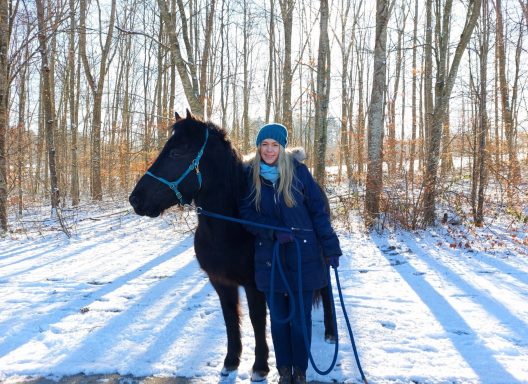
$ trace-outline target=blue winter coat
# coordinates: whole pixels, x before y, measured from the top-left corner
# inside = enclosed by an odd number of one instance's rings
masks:
[[[243,219],[264,224],[282,227],[304,229],[293,233],[299,241],[301,250],[302,290],[311,290],[321,288],[327,285],[327,268],[323,258],[342,255],[338,238],[331,225],[329,214],[326,209],[326,198],[305,165],[294,159],[294,167],[295,171],[292,186],[292,193],[297,204],[291,208],[287,207],[282,196],[277,196],[276,190],[271,182],[261,177],[262,191],[261,195],[260,212],[256,211],[253,196],[252,168],[248,166],[247,175],[247,191],[240,207],[240,214]],[[270,291],[270,285],[273,248],[275,241],[272,230],[258,228],[247,225],[247,229],[255,235],[255,278],[258,289],[262,291]],[[294,291],[298,291],[297,278],[298,274],[296,246],[294,242],[280,245],[280,258],[290,286]],[[275,292],[287,292],[276,266],[275,275]]]

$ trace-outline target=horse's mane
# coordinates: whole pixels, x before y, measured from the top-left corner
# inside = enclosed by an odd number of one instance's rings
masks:
[[[217,139],[215,141],[220,148],[212,149],[214,150],[222,152],[224,157],[220,163],[222,171],[221,174],[215,175],[224,186],[224,188],[219,188],[218,193],[225,191],[233,196],[238,200],[243,192],[245,184],[245,179],[243,171],[243,162],[242,157],[237,149],[233,144],[228,135],[228,132],[223,128],[211,121],[205,121],[196,117],[192,117],[198,124],[204,124],[209,131],[209,136]]]

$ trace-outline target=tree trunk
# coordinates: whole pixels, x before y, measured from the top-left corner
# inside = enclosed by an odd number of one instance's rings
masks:
[[[70,195],[71,193],[72,206],[78,206],[80,202],[80,192],[78,168],[77,147],[78,125],[78,95],[76,85],[76,79],[78,75],[76,71],[75,54],[75,33],[76,29],[75,6],[75,0],[69,0],[70,8],[70,26],[71,30],[69,34],[69,41],[68,64],[70,73],[69,82],[69,95],[70,117],[71,151],[71,182],[70,180],[71,186]]]
[[[111,10],[107,34],[105,42],[102,51],[99,68],[99,75],[97,81],[93,76],[86,52],[86,23],[87,13],[85,1],[81,1],[80,14],[80,34],[79,45],[81,57],[88,83],[91,89],[94,100],[92,115],[91,152],[91,196],[93,200],[102,200],[101,167],[101,135],[102,113],[102,101],[105,79],[109,66],[109,56],[113,35],[116,11],[116,0],[112,0],[111,5]]]
[[[366,223],[370,227],[379,216],[380,210],[380,200],[382,189],[382,181],[383,173],[382,169],[383,155],[384,109],[384,104],[386,84],[386,59],[387,27],[389,16],[389,7],[388,0],[377,0],[376,5],[376,27],[374,61],[374,71],[369,112],[368,131],[368,158],[366,192],[365,201]]]
[[[504,125],[509,163],[507,181],[508,186],[507,189],[508,200],[511,205],[515,205],[515,192],[516,186],[520,184],[521,179],[520,168],[517,156],[517,147],[516,143],[517,131],[514,121],[512,109],[514,102],[509,97],[509,87],[506,75],[506,54],[505,49],[504,26],[502,12],[502,0],[495,0],[496,20],[496,33],[497,55],[499,70],[499,79],[502,119]]]
[[[268,54],[269,54],[268,73],[266,89],[265,112],[265,122],[269,122],[270,118],[271,108],[273,96],[273,84],[275,61],[275,0],[270,0],[270,24]]]
[[[487,91],[487,81],[489,38],[489,0],[483,0],[482,13],[482,32],[480,35],[481,44],[480,51],[480,82],[478,136],[478,163],[476,166],[478,170],[478,182],[477,205],[474,217],[475,225],[481,227],[484,222],[484,193],[487,182],[487,170],[486,165],[488,161],[488,154],[487,143],[488,131],[487,100],[488,96]]]
[[[180,7],[180,19],[182,23],[182,33],[184,33],[184,41],[186,46],[187,62],[184,60],[180,45],[178,36],[175,16],[170,10],[165,0],[158,0],[158,3],[163,21],[166,25],[165,29],[169,37],[171,53],[176,67],[189,105],[193,113],[197,115],[203,116],[205,108],[200,95],[199,87],[194,59],[193,47],[190,43],[187,33],[186,15],[182,12],[183,6],[179,0],[178,4]],[[189,71],[191,74],[191,78],[189,78]]]
[[[357,156],[358,178],[362,179],[361,178],[364,172],[364,167],[365,163],[364,158],[365,144],[365,117],[364,94],[364,64],[363,55],[358,55],[359,59],[357,60],[358,80],[358,109],[356,122],[357,142]]]
[[[353,44],[355,40],[355,35],[357,20],[357,14],[354,15],[354,19],[350,39],[347,43],[347,23],[351,2],[347,3],[342,3],[341,16],[341,40],[340,45],[342,62],[341,85],[341,111],[340,134],[339,157],[338,182],[341,182],[342,166],[345,165],[347,174],[348,181],[352,181],[352,172],[351,145],[349,125],[350,121],[349,105],[351,101],[354,90],[352,86],[352,81],[349,82],[350,77],[349,68],[349,62],[351,59],[351,52]]]
[[[39,48],[41,55],[42,96],[43,96],[42,102],[44,111],[44,120],[46,139],[46,145],[48,153],[48,161],[50,180],[50,197],[52,210],[55,211],[58,207],[60,194],[59,194],[56,163],[56,154],[54,140],[54,135],[56,120],[51,90],[51,86],[52,82],[48,57],[47,36],[47,30],[44,6],[41,0],[36,0],[37,15],[38,23],[38,34]]]
[[[0,3],[0,231],[7,231],[8,220],[7,219],[7,154],[6,141],[8,120],[9,79],[8,64],[8,53],[10,40],[9,5],[8,1],[2,0]]]
[[[244,9],[243,10],[244,15],[243,24],[243,96],[242,94],[243,100],[242,123],[243,124],[242,143],[243,152],[246,153],[250,150],[249,137],[249,95],[250,91],[249,86],[249,72],[248,68],[249,64],[249,29],[250,17],[247,1],[243,1],[243,5]]]
[[[204,40],[205,40],[204,44],[203,53],[201,58],[200,69],[200,91],[201,103],[204,107],[212,101],[210,100],[206,100],[206,95],[208,94],[207,87],[207,68],[209,64],[209,59],[211,48],[211,41],[212,39],[215,10],[216,0],[211,0],[206,3],[209,3],[209,7],[207,8],[206,25]]]
[[[435,103],[432,116],[428,140],[426,166],[423,187],[424,191],[423,210],[423,220],[425,225],[432,225],[435,221],[435,209],[438,169],[443,123],[447,111],[449,100],[454,84],[461,59],[468,43],[479,16],[481,0],[474,0],[470,3],[466,17],[465,25],[456,48],[455,53],[449,69],[447,64],[449,43],[446,38],[449,28],[451,20],[452,0],[447,0],[444,7],[443,15],[439,15],[436,17],[442,17],[442,31],[439,37],[439,46],[435,48],[438,53],[439,59],[437,67],[437,74],[435,84]],[[431,0],[427,0],[429,5]]]
[[[317,75],[317,89],[315,95],[315,128],[314,132],[315,144],[315,158],[314,177],[321,186],[325,186],[325,178],[326,172],[325,168],[326,162],[327,132],[328,121],[327,120],[329,98],[330,78],[330,58],[328,32],[328,23],[329,13],[328,0],[320,0],[320,27],[318,56]]]
[[[283,22],[284,34],[284,57],[282,79],[282,123],[287,127],[290,138],[293,138],[293,129],[292,122],[293,122],[291,101],[292,93],[292,80],[293,76],[291,63],[292,47],[293,14],[295,0],[279,0]]]
[[[417,132],[417,81],[417,70],[418,72],[417,63],[418,38],[417,31],[419,14],[418,16],[418,5],[420,0],[415,0],[413,27],[413,43],[412,66],[412,102],[411,111],[412,115],[411,122],[411,136],[409,160],[409,176],[412,190],[414,183],[414,175],[416,150]]]
[[[25,133],[25,113],[27,92],[26,89],[26,83],[28,79],[27,74],[27,64],[29,61],[29,52],[26,45],[24,62],[20,71],[20,78],[19,101],[18,111],[17,154],[17,176],[18,198],[18,213],[20,217],[22,216],[23,206],[23,188],[22,184],[23,176],[23,169],[26,162],[23,149],[24,144],[23,144]]]
[[[395,70],[396,71],[392,95],[387,103],[388,111],[388,127],[387,150],[384,156],[387,160],[388,165],[389,175],[394,175],[396,172],[397,157],[396,140],[396,103],[397,99],[400,94],[399,88],[402,69],[403,54],[402,45],[407,15],[408,13],[404,4],[403,4],[400,11],[401,13],[397,21],[398,22],[396,55]]]

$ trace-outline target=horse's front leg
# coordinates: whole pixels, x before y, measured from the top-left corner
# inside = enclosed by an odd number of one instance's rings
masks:
[[[245,290],[247,298],[250,317],[254,331],[255,339],[255,359],[252,370],[252,381],[256,382],[264,380],[269,372],[268,360],[269,350],[266,338],[266,303],[264,294],[257,290],[255,286],[246,286]]]
[[[227,353],[224,362],[224,366],[221,373],[226,376],[237,369],[239,365],[242,348],[240,326],[239,298],[238,287],[221,284],[217,282],[211,281],[214,288],[219,296],[227,334]]]

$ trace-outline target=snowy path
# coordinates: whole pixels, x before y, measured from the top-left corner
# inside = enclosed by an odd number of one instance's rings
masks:
[[[151,220],[128,213],[77,222],[76,236],[69,240],[57,233],[0,240],[0,381],[28,375],[55,377],[83,372],[87,374],[114,373],[148,376],[153,375],[200,377],[206,382],[217,383],[225,349],[225,333],[218,301],[207,279],[195,262],[191,235],[176,231],[169,218]],[[354,231],[339,234],[346,256],[339,270],[345,298],[365,372],[371,383],[528,383],[528,256],[510,246],[490,253],[460,247],[450,248],[443,233],[395,233],[381,236]],[[309,370],[308,379],[313,380],[355,383],[359,378],[341,314],[338,309],[341,341],[338,365],[328,377],[322,377]],[[330,361],[333,347],[323,342],[322,312],[317,308],[314,313],[314,339],[312,350],[315,359],[324,369]],[[248,382],[253,347],[252,334],[244,302],[243,338],[244,350],[236,382]],[[273,370],[270,383],[276,378]]]

